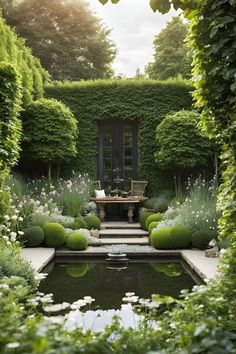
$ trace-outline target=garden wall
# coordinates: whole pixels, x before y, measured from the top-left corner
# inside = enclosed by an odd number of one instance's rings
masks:
[[[78,157],[68,166],[81,172],[88,172],[95,175],[95,158],[97,151],[98,127],[98,122],[107,119],[123,119],[138,120],[138,124],[139,128],[138,133],[139,161],[139,177],[149,181],[149,192],[153,193],[158,190],[168,187],[170,182],[166,176],[160,170],[154,160],[154,153],[157,149],[155,138],[156,127],[168,113],[178,111],[182,109],[191,109],[192,103],[191,94],[192,86],[184,82],[174,81],[160,82],[152,80],[99,80],[95,81],[90,81],[74,83],[58,83],[46,87],[45,92],[47,97],[54,98],[60,100],[70,107],[78,121],[79,134],[78,143]]]

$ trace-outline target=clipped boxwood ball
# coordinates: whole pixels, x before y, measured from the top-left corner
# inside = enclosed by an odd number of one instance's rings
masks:
[[[45,240],[45,244],[49,247],[53,247],[55,248],[63,246],[64,242],[65,244],[66,236],[66,231],[64,227],[61,224],[57,223],[47,223],[44,228]]]
[[[66,240],[66,246],[71,250],[79,250],[81,251],[86,249],[88,245],[88,241],[84,234],[81,232],[74,232],[68,236]]]
[[[191,237],[191,242],[193,247],[203,250],[207,248],[209,243],[211,240],[216,238],[215,234],[211,231],[205,230],[200,230],[195,232],[194,232]]]
[[[89,269],[88,263],[87,262],[84,262],[80,263],[75,263],[69,264],[66,268],[66,270],[69,276],[75,278],[82,277],[86,274]]]
[[[100,219],[95,215],[88,215],[84,217],[84,219],[87,225],[87,227],[89,230],[92,229],[100,229],[101,223]]]
[[[170,235],[171,237],[172,243],[172,247],[176,249],[177,248],[189,248],[191,243],[191,232],[189,228],[184,225],[180,224],[178,225],[174,225],[171,229]]]
[[[149,235],[150,235],[152,231],[159,223],[159,221],[154,221],[150,223],[148,227],[148,229]]]
[[[24,245],[27,247],[37,247],[43,243],[44,239],[44,232],[42,228],[38,226],[33,226],[24,231],[24,237],[23,235]]]
[[[155,213],[153,212],[148,211],[144,211],[140,213],[140,224],[142,229],[147,230],[146,225],[146,221],[148,217],[149,216]]]
[[[154,229],[151,234],[151,242],[153,247],[157,249],[170,249],[172,248],[172,244],[170,234],[171,228],[169,227],[165,227],[158,229]]]
[[[76,220],[70,225],[69,226],[71,229],[76,230],[81,229],[79,228],[87,229],[88,227],[86,222],[82,216],[80,216],[74,219]]]
[[[154,221],[156,221],[161,222],[159,221],[163,220],[163,216],[159,213],[154,213],[156,214],[152,214],[147,217],[146,222],[146,229],[148,229],[150,223]]]

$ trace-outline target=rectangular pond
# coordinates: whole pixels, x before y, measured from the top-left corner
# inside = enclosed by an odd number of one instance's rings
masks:
[[[52,293],[54,296],[54,302],[57,303],[67,302],[71,303],[86,296],[90,296],[96,299],[92,308],[97,309],[106,310],[111,309],[115,310],[120,308],[126,292],[133,292],[138,296],[142,298],[150,298],[152,294],[157,294],[171,296],[178,298],[181,290],[186,289],[191,290],[194,285],[201,282],[199,278],[194,274],[182,260],[178,259],[164,259],[166,260],[152,258],[138,259],[131,259],[126,266],[112,266],[103,259],[83,259],[83,261],[79,261],[71,259],[62,259],[58,258],[43,271],[49,275],[41,282],[39,290],[45,293]]]

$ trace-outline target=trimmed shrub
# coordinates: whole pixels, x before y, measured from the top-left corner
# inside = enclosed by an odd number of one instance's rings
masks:
[[[75,221],[72,228],[74,229],[78,229],[82,228],[83,229],[87,229],[88,227],[87,223],[86,222],[82,216],[78,216],[80,217],[75,218]]]
[[[25,230],[23,238],[25,246],[28,247],[37,247],[44,242],[44,232],[42,228],[38,226],[33,226]]]
[[[71,250],[79,250],[81,251],[86,249],[88,245],[88,241],[84,234],[81,232],[74,232],[68,236],[66,240],[66,247],[70,249]]]
[[[192,246],[203,250],[207,248],[209,243],[212,239],[216,238],[216,236],[214,232],[207,230],[198,230],[200,231],[196,231],[192,234],[191,239]]]
[[[144,202],[144,207],[148,209],[154,209],[155,204],[157,199],[157,197],[151,197],[153,198],[149,198],[148,200]]]
[[[154,214],[154,212],[144,211],[140,213],[140,224],[142,229],[147,230],[146,227],[146,221],[149,216],[153,214]]]
[[[164,213],[168,208],[169,202],[167,198],[163,197],[158,197],[156,201],[154,206],[155,210],[161,213]]]
[[[146,222],[146,229],[148,229],[150,223],[154,221],[158,221],[159,222],[163,220],[163,216],[161,214],[157,213],[153,214],[152,214],[147,217]]]
[[[148,229],[149,234],[151,234],[151,233],[154,227],[155,228],[159,223],[159,221],[153,221],[149,224]]]
[[[156,230],[154,229],[151,234],[151,243],[155,249],[171,249],[172,247],[172,240],[170,236],[171,228],[169,227],[164,227]]]
[[[66,267],[66,271],[70,277],[75,278],[82,277],[86,274],[89,269],[88,263],[86,262],[82,262],[84,263],[74,263],[70,264]]]
[[[55,247],[55,248],[63,246],[64,242],[65,244],[66,236],[66,232],[65,228],[61,225],[57,223],[49,223],[44,227],[45,239],[45,244],[49,247]]]
[[[87,226],[87,227],[89,230],[92,229],[100,229],[101,224],[101,220],[95,215],[88,215],[84,217],[84,221],[86,222]]]
[[[186,248],[190,247],[191,241],[191,232],[189,228],[184,225],[178,224],[180,225],[174,225],[171,229],[170,235],[171,239],[172,247],[175,248]]]

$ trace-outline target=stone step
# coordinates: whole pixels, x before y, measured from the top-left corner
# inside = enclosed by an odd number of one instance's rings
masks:
[[[145,236],[148,236],[148,232],[140,229],[102,229],[104,230],[100,230],[99,235],[100,239],[103,238],[141,238]]]
[[[149,243],[148,238],[146,237],[140,237],[138,238],[105,238],[99,239],[99,245],[110,245],[121,244],[138,245],[148,245]]]
[[[102,222],[101,227],[101,229],[140,229],[140,223],[130,223],[123,221],[111,221],[107,222]]]

